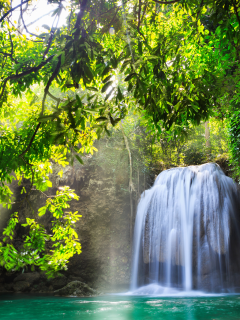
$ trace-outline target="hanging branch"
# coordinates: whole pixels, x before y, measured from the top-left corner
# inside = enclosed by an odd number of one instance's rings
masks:
[[[61,54],[58,59],[58,62],[56,67],[53,73],[49,79],[46,86],[44,90],[44,96],[42,102],[42,110],[41,115],[43,116],[45,106],[45,102],[47,94],[49,93],[48,91],[50,87],[52,82],[55,78],[59,72],[61,65]]]
[[[124,139],[126,148],[128,152],[129,158],[130,173],[129,176],[129,185],[130,203],[130,241],[132,241],[132,237],[133,215],[133,205],[132,192],[136,190],[135,189],[132,180],[132,158],[131,151],[129,145],[128,140],[124,132],[123,127],[121,122],[120,121],[120,126]]]

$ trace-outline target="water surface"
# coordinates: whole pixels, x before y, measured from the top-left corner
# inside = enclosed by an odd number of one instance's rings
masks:
[[[49,319],[54,320],[89,320],[143,320],[157,319],[162,320],[221,320],[225,319],[227,320],[240,319],[240,295],[231,296],[183,297],[146,297],[126,296],[122,295],[116,296],[112,295],[106,296],[87,298],[65,298],[42,295],[0,294],[0,320],[45,320]]]

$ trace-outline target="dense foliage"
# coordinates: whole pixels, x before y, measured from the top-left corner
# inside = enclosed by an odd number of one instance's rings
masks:
[[[162,163],[162,168],[178,165],[195,164],[216,159],[220,153],[227,153],[225,128],[228,121],[231,159],[234,168],[239,171],[239,113],[237,108],[239,96],[239,52],[240,44],[239,31],[240,23],[238,2],[234,0],[182,0],[162,1],[124,0],[120,2],[113,0],[71,0],[67,2],[60,0],[49,0],[48,4],[52,9],[52,24],[33,29],[26,21],[34,11],[35,0],[22,0],[14,5],[11,1],[0,1],[0,40],[1,44],[0,59],[0,124],[0,203],[10,208],[15,201],[9,184],[16,178],[21,187],[23,179],[30,179],[31,183],[29,190],[22,188],[26,201],[32,189],[43,191],[52,186],[49,178],[52,162],[65,166],[75,158],[81,163],[83,154],[95,152],[94,141],[106,135],[111,135],[111,127],[121,128],[130,162],[129,189],[130,195],[134,188],[131,154],[135,156],[136,172],[143,170],[145,164]],[[27,264],[35,264],[50,274],[66,265],[58,262],[62,259],[68,260],[73,253],[80,252],[80,247],[72,248],[75,237],[69,223],[78,217],[74,215],[62,222],[62,228],[68,233],[64,236],[71,246],[62,253],[64,257],[59,257],[61,236],[54,235],[52,239],[55,249],[50,256],[42,249],[34,247],[34,232],[38,231],[38,237],[47,238],[44,228],[31,219],[26,222],[30,230],[27,242],[36,256],[40,253],[39,262],[29,257],[20,261],[19,254],[12,246],[12,257],[8,255],[9,242],[4,240],[0,251],[4,258],[2,263],[8,269],[18,269]],[[204,124],[210,118],[210,132],[219,139],[212,139],[211,150],[204,148]],[[7,236],[12,236],[17,219],[15,214],[5,232]],[[64,219],[63,210],[60,217],[54,217],[52,229],[54,234],[59,218]],[[59,22],[64,11],[68,12],[66,23],[60,26]],[[142,125],[130,120],[132,113],[137,114]],[[142,152],[138,146],[144,140],[146,152]],[[13,15],[19,9],[19,20],[15,21]],[[46,210],[52,210],[48,198]],[[49,269],[49,258],[53,267]]]

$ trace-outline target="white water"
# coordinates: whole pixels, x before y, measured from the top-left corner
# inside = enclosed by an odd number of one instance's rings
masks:
[[[235,220],[235,211],[234,198],[237,193],[236,184],[224,174],[217,164],[210,163],[199,166],[192,166],[184,168],[176,168],[164,171],[157,178],[153,187],[142,194],[138,207],[134,232],[133,260],[131,286],[131,292],[150,294],[176,294],[180,291],[189,292],[193,290],[206,290],[210,292],[231,292],[234,285],[231,275],[229,252],[230,233]]]

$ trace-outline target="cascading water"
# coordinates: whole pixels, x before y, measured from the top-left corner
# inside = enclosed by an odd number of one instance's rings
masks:
[[[138,207],[135,225],[134,236],[132,276],[131,290],[135,290],[145,284],[145,292],[141,287],[140,293],[148,293],[149,287],[154,288],[158,287],[175,289],[187,291],[194,290],[206,290],[210,292],[226,292],[233,291],[239,281],[238,273],[240,264],[238,250],[240,250],[237,226],[239,224],[237,211],[238,207],[237,187],[233,180],[225,175],[217,164],[211,163],[205,165],[171,169],[163,172],[157,177],[153,187],[142,194]],[[229,250],[231,245],[234,250]]]

